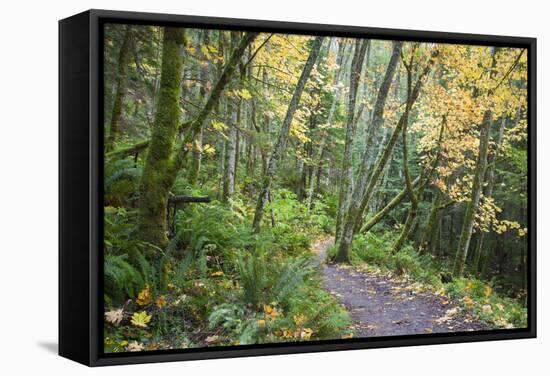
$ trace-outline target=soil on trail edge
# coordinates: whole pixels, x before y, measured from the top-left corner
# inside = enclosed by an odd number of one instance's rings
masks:
[[[351,267],[325,263],[327,249],[333,244],[333,240],[330,238],[317,241],[314,245],[314,249],[320,260],[320,267],[324,276],[324,287],[343,304],[349,312],[354,322],[355,337],[389,336],[485,330],[486,326],[473,318],[470,314],[461,311],[457,304],[432,292],[422,291],[411,282],[365,271],[359,271]]]

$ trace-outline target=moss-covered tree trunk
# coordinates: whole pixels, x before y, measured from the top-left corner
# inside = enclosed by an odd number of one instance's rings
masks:
[[[417,219],[419,202],[423,195],[424,190],[437,166],[441,155],[441,150],[446,121],[446,117],[444,116],[441,125],[437,144],[438,150],[433,160],[428,168],[424,181],[419,187],[416,192],[412,183],[408,166],[408,153],[407,130],[407,123],[404,124],[403,129],[403,141],[402,145],[403,149],[403,174],[405,178],[407,191],[411,202],[411,206],[408,212],[407,217],[401,232],[393,247],[393,252],[398,252],[403,246],[413,229],[413,224]]]
[[[436,228],[439,221],[439,213],[441,212],[441,208],[440,208],[442,196],[440,191],[438,190],[435,194],[427,220],[425,225],[423,234],[418,244],[417,248],[418,252],[423,253],[430,253],[434,243],[434,239],[436,232]]]
[[[160,247],[165,246],[167,241],[166,224],[166,214],[168,193],[173,183],[171,176],[171,166],[173,155],[174,145],[179,128],[181,111],[179,105],[181,90],[183,60],[182,54],[185,43],[185,36],[184,29],[166,27],[164,31],[160,88],[151,139],[140,184],[139,213],[139,234],[142,239]]]
[[[140,185],[139,222],[139,231],[143,239],[161,247],[167,243],[166,222],[166,207],[169,191],[173,185],[177,174],[190,151],[189,146],[203,127],[210,114],[218,105],[221,94],[234,73],[238,64],[245,50],[259,34],[254,32],[249,32],[244,35],[236,49],[232,53],[206,103],[196,118],[190,122],[184,137],[176,153],[174,153],[174,143],[180,128],[179,123],[182,68],[183,63],[181,55],[184,44],[184,29],[166,28],[163,43],[163,56],[161,72],[161,82],[153,132]]]
[[[351,70],[349,80],[348,105],[346,120],[346,130],[344,148],[344,153],[342,159],[341,176],[339,188],[338,212],[336,222],[336,236],[337,238],[341,228],[342,218],[347,210],[349,198],[353,187],[353,170],[352,161],[353,141],[355,137],[356,124],[355,117],[357,93],[363,65],[363,62],[368,44],[368,40],[356,39],[354,54],[351,63]]]
[[[487,110],[484,115],[480,131],[478,155],[475,168],[472,189],[470,193],[470,198],[467,204],[466,208],[453,270],[453,274],[458,277],[463,274],[467,257],[475,220],[475,215],[478,209],[480,200],[487,161],[487,155],[489,140],[489,132],[492,121],[492,111]]]
[[[360,176],[365,180],[365,184],[371,173],[373,167],[373,149],[375,137],[383,123],[384,119],[384,109],[395,74],[401,53],[402,46],[402,42],[394,42],[391,56],[381,84],[377,94],[371,118],[371,123],[366,135],[364,156],[361,168]],[[362,224],[362,214],[367,206],[367,202],[362,200],[358,209],[357,222],[354,231],[359,231]],[[380,150],[380,158],[382,154],[383,144]]]
[[[132,27],[128,24],[125,28],[124,34],[118,58],[117,65],[116,90],[113,104],[108,138],[105,143],[105,149],[107,152],[112,150],[120,132],[120,122],[122,117],[123,107],[123,102],[126,91],[127,81],[127,73],[129,61],[131,55],[132,33]]]
[[[346,215],[341,234],[337,242],[338,249],[335,259],[336,262],[350,262],[350,251],[354,233],[360,229],[360,225],[359,216],[362,216],[363,210],[368,204],[372,196],[374,190],[397,141],[402,131],[404,125],[408,120],[411,108],[418,98],[424,79],[430,71],[438,54],[438,50],[434,50],[431,57],[426,66],[420,73],[414,86],[410,91],[404,112],[400,118],[385,148],[383,153],[370,174],[368,164],[369,150],[365,150],[363,154],[362,161],[358,175],[358,181],[353,191],[348,211]],[[394,44],[394,54],[396,47],[400,52],[402,44],[399,41]]]
[[[306,84],[319,54],[324,37],[316,37],[313,41],[309,56],[303,69],[286,112],[280,131],[279,136],[267,165],[266,171],[263,178],[261,191],[258,198],[252,226],[255,232],[259,232],[261,228],[261,224],[265,207],[269,198],[272,181],[277,171],[278,163],[285,149],[291,124],[298,106]]]

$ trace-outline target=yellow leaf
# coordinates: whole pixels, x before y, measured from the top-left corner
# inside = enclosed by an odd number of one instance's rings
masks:
[[[301,325],[305,322],[305,316],[303,315],[294,315],[293,317],[295,324],[300,326]]]
[[[228,127],[227,125],[220,121],[214,120],[212,120],[211,123],[212,126],[216,131],[221,132],[227,129]]]
[[[146,328],[148,323],[151,321],[152,316],[148,315],[146,311],[141,311],[143,312],[137,313],[137,312],[132,315],[131,322],[134,326],[144,328]]]
[[[223,271],[217,271],[215,272],[214,272],[210,275],[213,277],[220,276],[224,275]]]
[[[155,304],[156,302],[157,307],[160,308],[164,307],[166,304],[166,300],[164,295],[162,295],[157,298]]]
[[[463,299],[463,301],[467,308],[472,308],[474,303],[474,302],[471,297],[467,296],[466,295]]]
[[[310,339],[313,333],[313,330],[309,328],[305,328],[301,331],[300,336],[301,338],[306,340]]]
[[[252,96],[249,91],[245,88],[244,88],[239,91],[235,92],[243,99],[248,100],[252,98]]]
[[[353,338],[353,333],[347,333],[349,334],[345,334],[340,337],[343,339],[349,339]]]
[[[141,306],[149,305],[151,302],[151,294],[148,284],[138,295],[137,299],[136,300],[137,304]]]
[[[257,320],[256,322],[258,326],[258,327],[262,328],[265,327],[265,322],[266,324],[265,320],[261,319]]]

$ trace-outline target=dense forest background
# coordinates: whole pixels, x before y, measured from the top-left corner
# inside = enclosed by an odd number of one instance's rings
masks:
[[[526,327],[527,250],[527,52],[512,48],[355,39],[114,24],[105,26],[104,62],[105,196],[105,351],[130,351],[291,341],[521,327]],[[408,325],[415,317],[396,317],[408,303],[432,318],[419,328]],[[381,300],[383,285],[392,285],[390,299]],[[397,310],[379,313],[373,306],[382,303]],[[371,282],[363,287],[357,285],[358,274]]]

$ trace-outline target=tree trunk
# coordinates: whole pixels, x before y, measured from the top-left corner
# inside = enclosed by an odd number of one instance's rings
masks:
[[[476,213],[478,209],[481,196],[486,169],[490,130],[492,125],[492,111],[486,109],[480,129],[479,147],[474,176],[472,189],[470,195],[470,199],[467,204],[464,216],[460,237],[453,269],[453,275],[457,277],[462,276],[464,272],[465,264],[473,231]],[[492,69],[496,64],[495,53],[493,49],[493,58]],[[491,95],[490,91],[487,95]],[[490,74],[492,77],[492,70]]]
[[[127,82],[127,70],[130,57],[132,38],[132,27],[128,24],[125,29],[124,35],[118,58],[117,69],[116,89],[114,101],[112,108],[112,112],[110,125],[109,134],[105,144],[105,149],[107,152],[112,150],[120,132],[120,124],[122,113],[123,102],[126,90]]]
[[[410,176],[408,165],[407,125],[406,121],[403,127],[403,173],[405,177],[406,185],[411,204],[406,220],[399,237],[396,241],[393,248],[393,252],[397,252],[402,248],[412,229],[413,231],[412,225],[416,218],[418,211],[419,202],[423,195],[424,190],[439,162],[441,154],[441,150],[446,121],[446,117],[444,116],[441,124],[438,141],[438,151],[431,165],[425,177],[425,181],[419,187],[417,192],[415,192]],[[409,76],[409,83],[410,81],[410,72],[408,72]]]
[[[225,66],[216,84],[212,90],[205,105],[195,120],[191,122],[180,147],[174,160],[173,169],[174,174],[180,170],[189,151],[188,144],[192,142],[203,127],[211,112],[219,103],[220,96],[233,75],[246,49],[254,40],[259,34],[255,32],[247,32],[241,39],[236,49],[234,49],[229,60]]]
[[[408,120],[409,113],[419,94],[424,79],[431,69],[434,63],[434,59],[438,54],[437,50],[433,51],[432,56],[424,69],[420,74],[407,100],[406,109],[398,122],[382,155],[371,174],[368,173],[368,168],[367,163],[369,156],[369,150],[364,151],[358,176],[359,180],[354,188],[340,238],[338,241],[338,250],[335,259],[336,262],[350,262],[349,254],[353,237],[356,231],[360,229],[361,222],[359,217],[362,216],[363,210],[368,205],[374,189],[383,170],[391,154],[404,125]],[[402,43],[397,41],[394,45],[394,54],[400,55]]]
[[[308,211],[311,210],[313,200],[315,193],[315,184],[319,185],[321,171],[323,162],[323,158],[326,148],[328,133],[327,129],[321,132],[321,137],[320,144],[318,148],[316,156],[313,159],[313,168],[312,175],[315,176],[315,180],[310,179],[307,195],[307,204],[306,204]],[[343,71],[345,44],[341,43],[338,50],[336,61],[339,66],[334,77],[333,83],[335,87],[340,82],[340,78]],[[331,101],[331,104],[327,118],[327,125],[332,126],[337,103],[339,102],[342,91],[339,87],[334,94],[334,96]]]
[[[196,139],[194,140],[193,151],[193,155],[189,175],[189,181],[191,185],[196,185],[197,183],[201,166],[202,154],[203,131],[201,129],[198,134]],[[207,85],[210,81],[209,70],[209,63],[203,53],[201,51],[202,68],[200,71],[201,84],[199,88],[199,99],[200,103],[204,102],[204,98],[206,97],[206,91]],[[209,30],[203,30],[202,44],[206,46],[209,44]]]
[[[473,231],[475,216],[478,208],[482,190],[483,180],[487,163],[487,155],[489,130],[492,122],[492,112],[488,109],[484,115],[480,133],[480,142],[472,190],[470,194],[470,199],[467,205],[465,213],[455,261],[453,273],[457,277],[463,274],[471,238]]]
[[[223,192],[223,200],[226,201],[233,195],[235,188],[236,155],[237,149],[236,150],[237,136],[236,120],[238,108],[231,106],[230,114],[231,116],[231,124],[229,127],[229,133],[225,145],[225,158],[224,169]]]
[[[211,92],[205,105],[195,120],[191,122],[180,147],[175,155],[173,149],[176,136],[179,130],[181,82],[183,61],[181,57],[184,44],[184,31],[180,28],[166,28],[163,43],[163,53],[160,90],[155,117],[155,124],[140,184],[140,195],[138,227],[140,234],[144,240],[161,247],[167,243],[166,226],[166,211],[168,194],[183,163],[189,151],[188,145],[192,142],[205,123],[212,110],[218,105],[220,96],[233,74],[247,46],[257,37],[258,33],[247,32],[241,40],[238,47],[234,50],[221,75]]]
[[[356,125],[355,118],[355,111],[358,88],[363,66],[363,62],[368,44],[368,40],[357,39],[355,45],[355,49],[351,65],[350,79],[349,82],[350,87],[349,92],[346,125],[346,131],[344,148],[344,152],[342,160],[341,179],[339,193],[339,199],[338,212],[336,222],[336,238],[341,229],[342,218],[347,210],[349,197],[353,187],[353,169],[352,163],[353,141],[355,134]]]
[[[408,197],[408,191],[406,187],[405,187],[384,207],[380,210],[366,223],[362,226],[360,232],[365,233],[367,232],[378,223],[380,222],[382,218],[403,201],[405,197]],[[414,186],[420,182],[420,178],[418,177],[412,182],[413,186]]]
[[[375,136],[377,133],[384,120],[384,109],[389,91],[394,77],[401,53],[402,46],[402,42],[393,42],[393,51],[381,85],[378,92],[371,119],[371,126],[370,126],[366,136],[366,140],[362,169],[363,170],[362,175],[364,180],[368,179],[372,169],[371,155]],[[362,219],[363,213],[368,204],[367,200],[363,199],[360,204],[357,216],[357,222],[355,226],[355,232],[359,230],[362,224]]]
[[[254,231],[258,233],[260,230],[265,206],[268,200],[273,179],[276,173],[278,163],[285,149],[292,120],[297,109],[303,92],[311,72],[319,54],[324,37],[317,37],[313,42],[309,56],[297,84],[285,116],[277,142],[270,157],[266,171],[263,179],[261,191],[259,195],[253,221],[253,225]]]
[[[438,221],[438,214],[440,213],[441,193],[439,190],[436,193],[432,203],[429,215],[425,225],[422,237],[418,245],[417,250],[421,253],[425,252],[430,249],[433,243],[435,229]]]
[[[179,104],[181,92],[181,87],[183,60],[181,56],[185,42],[185,36],[184,29],[166,27],[164,31],[160,91],[155,116],[154,128],[141,179],[140,187],[138,232],[143,240],[161,247],[165,246],[167,242],[166,216],[168,192],[173,183],[169,177],[174,145],[180,122],[180,109]]]
[[[492,198],[495,182],[495,161],[499,154],[500,148],[502,144],[506,120],[506,116],[503,116],[498,132],[493,155],[487,169],[485,176],[485,180],[487,184],[484,191],[484,197],[488,198]],[[481,231],[478,240],[474,253],[472,270],[475,275],[479,275],[480,271],[480,261],[483,249],[486,232]],[[518,112],[516,119],[519,120],[520,115]],[[493,227],[490,225],[489,230]]]

